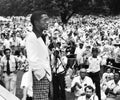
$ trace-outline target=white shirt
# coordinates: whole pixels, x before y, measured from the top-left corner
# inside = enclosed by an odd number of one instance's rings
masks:
[[[83,63],[83,59],[82,55],[83,53],[83,49],[80,49],[80,47],[77,47],[75,51],[75,54],[77,54],[77,57],[76,58],[78,62],[78,64],[82,64]]]
[[[46,74],[47,76],[47,77],[51,82],[51,70],[49,60],[48,48],[46,46],[41,37],[37,38],[35,34],[36,33],[31,32],[29,33],[28,34],[26,38],[26,48],[27,54],[29,65],[31,70],[34,71],[34,74],[38,80],[42,79]]]
[[[19,56],[18,59],[19,61],[23,62],[27,59],[26,58],[23,54],[22,56]]]
[[[108,82],[107,87],[112,90],[112,88],[114,93],[116,93],[119,89],[120,91],[120,82],[119,80],[117,84],[115,84],[114,80],[112,80]]]
[[[53,55],[51,55],[51,60],[52,60],[51,64],[52,62],[53,72],[59,73],[64,71],[65,70],[64,67],[65,66],[67,65],[67,58],[68,57],[64,56],[60,58],[57,58],[57,63],[58,64],[54,65],[55,61],[54,59],[55,59]],[[56,70],[57,68],[57,72]]]
[[[21,84],[20,88],[21,87],[22,90],[24,87],[27,88],[27,95],[31,97],[33,97],[33,93],[32,86],[31,82],[29,82],[29,72],[25,72],[22,77]]]
[[[4,48],[10,48],[10,41],[6,39],[4,40],[4,44],[2,44],[6,47]]]
[[[85,93],[84,88],[85,90],[85,87],[89,85],[93,87],[95,90],[95,87],[91,78],[87,76],[84,76],[86,77],[82,80],[80,76],[78,76],[74,78],[71,84],[71,88],[72,87],[76,84],[74,83],[79,83],[79,85],[83,88],[79,89],[78,89],[74,92],[76,96],[79,96],[83,93]]]
[[[105,81],[107,80],[107,77],[111,77],[115,75],[113,73],[109,73],[105,72],[104,74],[103,72],[102,80]]]
[[[118,49],[118,50],[115,54],[115,61],[116,63],[120,63],[120,49]]]
[[[11,72],[16,70],[16,63],[18,59],[16,59],[18,58],[13,55],[10,55],[9,63],[10,65],[10,70]],[[2,66],[4,67],[3,71],[7,71],[7,61],[6,56],[3,56],[1,59]]]
[[[20,45],[22,47],[26,46],[25,45],[26,39],[22,39],[24,40],[21,40]]]
[[[99,71],[100,71],[101,59],[100,57],[94,58],[92,56],[88,58],[89,68],[88,67],[88,72],[92,72],[95,73]]]
[[[99,100],[97,96],[98,95],[92,95],[89,100]],[[80,100],[86,100],[86,96],[81,96],[77,99]]]
[[[11,45],[18,46],[19,46],[21,41],[22,41],[21,38],[17,37],[16,36],[15,41],[13,38],[9,38],[11,39],[9,40],[11,44]]]

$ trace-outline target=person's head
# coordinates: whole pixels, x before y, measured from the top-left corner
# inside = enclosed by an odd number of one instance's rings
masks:
[[[86,49],[88,52],[91,48],[91,46],[87,45],[86,48]]]
[[[37,11],[33,13],[30,20],[31,20],[31,22],[33,26],[33,29],[34,27],[37,31],[41,31],[42,28],[42,30],[46,28],[47,28],[48,20],[49,18],[46,12],[43,12]]]
[[[106,71],[107,73],[111,73],[111,68],[107,68]]]
[[[61,43],[59,42],[57,42],[57,47],[60,48],[61,47]]]
[[[92,48],[92,53],[93,57],[97,57],[99,52],[98,48]]]
[[[119,75],[120,77],[119,72],[115,72],[114,75],[114,80],[117,81],[119,80]]]
[[[81,49],[83,48],[83,43],[79,43],[80,50]]]
[[[4,51],[5,56],[8,58],[10,57],[11,50],[8,48],[7,47]]]
[[[87,73],[87,70],[85,68],[81,68],[80,71],[80,76],[83,80],[84,79]]]
[[[57,50],[55,50],[53,54],[56,58],[59,58],[59,51]]]
[[[94,92],[94,88],[92,86],[88,86],[86,87],[85,88],[85,93],[87,98],[90,98],[93,94]]]
[[[5,34],[3,32],[1,35],[1,39],[4,39],[5,38]]]
[[[22,50],[21,52],[20,50],[19,55],[22,56],[23,54]]]

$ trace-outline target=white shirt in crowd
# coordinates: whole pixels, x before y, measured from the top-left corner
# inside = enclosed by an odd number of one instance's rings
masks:
[[[10,71],[12,72],[16,70],[16,63],[18,60],[16,56],[12,55],[10,55],[9,63],[10,65]],[[3,71],[7,71],[7,59],[5,55],[1,58],[2,67],[3,65],[4,67]]]
[[[117,52],[115,54],[115,61],[116,63],[120,63],[120,47]]]
[[[102,57],[93,58],[92,56],[88,58],[89,67],[88,70],[87,68],[88,72],[92,72],[95,73],[100,71],[100,67],[102,59],[100,58]]]
[[[89,100],[94,100],[99,100],[97,96],[97,94],[96,96],[95,94],[91,96]],[[86,99],[86,96],[81,96],[77,99],[80,100],[87,100],[89,99]]]
[[[33,97],[33,96],[32,83],[28,81],[30,80],[28,79],[29,77],[29,72],[25,72],[22,77],[21,83],[21,87],[20,85],[21,89],[27,88],[27,94],[29,97]]]
[[[64,56],[60,58],[57,58],[57,65],[54,65],[54,57],[55,56],[51,55],[51,59],[52,61],[51,62],[53,70],[53,72],[58,73],[60,73],[64,71],[65,70],[64,66],[65,67],[67,63],[67,58],[68,57]],[[56,69],[57,69],[57,70],[56,71]]]
[[[36,33],[30,32],[27,34],[26,41],[26,48],[27,54],[29,65],[31,70],[35,72],[34,73],[35,77],[39,80],[41,79],[46,75],[50,82],[51,80],[51,71],[49,59],[48,49],[41,37],[37,38],[35,34]]]
[[[20,39],[22,38],[16,37],[15,36],[15,41],[13,38],[9,38],[11,39],[9,40],[11,44],[11,45],[15,46],[19,46],[22,40]]]
[[[4,42],[4,44],[3,44],[5,48],[10,48],[10,41],[7,39],[5,39]]]
[[[23,55],[21,56],[20,57],[19,55],[18,60],[23,63],[25,62],[27,58]]]
[[[104,74],[103,72],[102,81],[106,81],[108,79],[106,78],[110,78],[114,76],[114,74],[113,73],[109,73],[105,72]]]
[[[72,87],[76,84],[74,83],[79,83],[79,85],[83,88],[79,89],[79,88],[74,92],[75,96],[79,96],[78,97],[82,94],[86,92],[84,91],[85,87],[89,85],[93,87],[95,90],[95,85],[93,83],[92,79],[90,77],[86,76],[84,76],[86,77],[82,80],[80,76],[78,76],[74,78],[71,84],[71,88]]]
[[[116,85],[114,80],[112,80],[108,82],[107,87],[112,90],[113,90],[114,93],[117,93],[118,89],[120,92],[120,79]]]
[[[76,60],[77,58],[78,65],[83,63],[83,59],[82,55],[84,50],[82,48],[81,50],[79,46],[78,46],[75,51],[75,54],[77,54]]]

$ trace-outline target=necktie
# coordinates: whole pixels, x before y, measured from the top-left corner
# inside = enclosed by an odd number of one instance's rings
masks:
[[[9,59],[7,59],[7,66],[6,64],[7,68],[7,74],[10,75],[10,68]]]

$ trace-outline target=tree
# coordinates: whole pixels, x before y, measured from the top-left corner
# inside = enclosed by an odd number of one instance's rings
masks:
[[[71,17],[72,16],[75,14],[80,14],[84,15],[89,14],[98,14],[102,13],[108,9],[109,9],[110,13],[108,14],[114,14],[114,13],[118,14],[120,11],[120,5],[119,7],[120,0],[0,0],[0,15],[3,16],[11,16],[15,15],[20,16],[26,16],[28,14],[32,13],[34,11],[39,10],[43,10],[49,13],[50,15],[55,16],[60,16],[63,23],[66,24]]]
[[[86,8],[84,7],[86,6],[87,8],[88,4],[86,3],[90,0],[1,0],[0,3],[0,7],[1,15],[9,16],[16,15],[26,15],[36,10],[44,10],[48,12],[52,15],[56,16],[57,15],[61,16],[61,19],[63,23],[67,23],[69,19],[70,19],[73,14],[78,13],[81,11],[82,7]]]
[[[36,0],[35,3],[35,5],[37,5],[35,9],[41,9],[51,13],[54,15],[58,15],[61,16],[61,19],[64,24],[66,24],[73,14],[78,13],[80,12],[82,8],[88,7],[88,4],[89,0]]]

